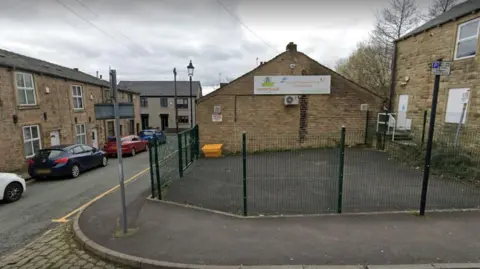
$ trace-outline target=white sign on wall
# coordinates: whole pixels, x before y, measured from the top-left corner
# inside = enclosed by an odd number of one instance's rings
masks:
[[[331,77],[326,75],[324,76],[254,76],[254,94],[258,95],[275,94],[281,95],[292,94],[330,94],[331,90]]]
[[[466,120],[466,115],[461,116],[468,108],[468,97],[470,89],[466,88],[460,88],[458,89],[449,89],[448,96],[446,111],[445,116],[445,122],[450,123],[459,123],[461,118],[464,125]],[[464,107],[465,104],[465,109]]]

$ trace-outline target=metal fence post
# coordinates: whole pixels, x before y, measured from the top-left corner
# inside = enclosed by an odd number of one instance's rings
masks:
[[[188,162],[188,152],[187,137],[188,131],[185,131],[183,135],[184,139],[183,150],[184,148],[185,159],[184,157],[185,168],[187,167],[189,163]]]
[[[368,125],[369,116],[369,112],[367,109],[366,114],[365,127],[365,131],[364,144],[367,145],[368,139],[368,129],[369,123]]]
[[[423,120],[422,134],[421,141],[421,145],[423,148],[425,137],[426,126],[427,114],[427,110],[424,111]]]
[[[158,148],[160,144],[159,141],[158,137],[154,136],[153,141],[154,139],[154,148],[155,154],[154,154],[156,170],[156,177],[157,185],[158,199],[161,200],[162,200],[162,195],[161,184],[159,167],[158,152]]]
[[[149,166],[150,168],[151,191],[151,198],[154,198],[155,196],[154,175],[153,157],[152,148],[152,143],[150,139],[148,142]]]
[[[199,133],[199,127],[197,124],[196,129],[196,133],[197,141],[196,148],[197,146],[196,150],[197,154],[197,160],[200,156],[200,142],[199,138],[200,140]]]
[[[247,185],[246,178],[246,132],[244,131],[242,135],[242,157],[243,177],[243,215],[246,216],[247,216],[248,213],[247,208],[247,188],[246,183]]]
[[[189,138],[190,142],[189,146],[190,152],[190,163],[193,163],[194,157],[194,153],[195,137],[194,133],[195,131],[194,127],[190,129],[189,134]]]
[[[179,168],[179,177],[183,177],[183,170],[182,153],[182,146],[181,135],[179,132],[177,135],[178,148],[178,152]]]
[[[342,213],[343,192],[343,186],[344,166],[345,146],[345,128],[346,127],[342,126],[341,131],[340,143],[340,147],[339,152],[340,150],[339,159],[339,168],[338,189],[338,194],[337,209],[337,213]]]

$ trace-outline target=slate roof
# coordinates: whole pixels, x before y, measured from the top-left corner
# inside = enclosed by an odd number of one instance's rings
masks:
[[[129,89],[138,92],[142,96],[150,96],[154,97],[169,96],[175,96],[174,87],[174,81],[120,81],[118,85],[118,89]],[[177,96],[190,96],[190,87],[189,81],[177,81]],[[192,92],[195,97],[197,92],[201,92],[202,89],[199,81],[192,81]]]
[[[429,21],[417,28],[408,33],[400,38],[399,40],[402,40],[414,35],[449,22],[457,18],[462,17],[469,14],[480,10],[480,0],[469,0],[459,4],[451,8],[451,9],[435,18]]]
[[[109,87],[109,82],[88,74],[73,69],[30,57],[12,52],[6,50],[0,49],[0,66],[8,67],[30,72],[44,74],[79,82],[91,84],[105,87]]]

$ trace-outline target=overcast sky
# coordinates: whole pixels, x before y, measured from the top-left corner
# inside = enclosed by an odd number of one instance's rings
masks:
[[[118,80],[173,80],[172,68],[176,66],[180,80],[188,80],[186,67],[191,59],[196,69],[194,80],[200,80],[207,92],[222,79],[233,79],[256,67],[256,58],[265,62],[284,50],[287,43],[292,41],[298,44],[298,49],[327,66],[334,67],[335,61],[348,55],[355,47],[357,42],[367,39],[375,21],[375,13],[389,3],[379,0],[339,0],[333,1],[313,0],[219,0],[225,7],[214,0],[20,0],[0,0],[0,44],[1,48],[80,70],[95,75],[97,69],[106,79],[109,66],[117,70]],[[421,5],[428,4],[429,0],[419,0]]]

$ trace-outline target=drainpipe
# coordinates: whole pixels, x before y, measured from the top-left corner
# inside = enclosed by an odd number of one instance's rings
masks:
[[[389,113],[392,113],[393,111],[392,105],[393,99],[395,92],[395,86],[396,82],[395,79],[396,75],[397,51],[397,43],[395,40],[393,43],[394,45],[392,62],[391,69],[391,83],[390,88],[389,105],[388,107]]]

